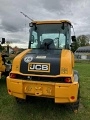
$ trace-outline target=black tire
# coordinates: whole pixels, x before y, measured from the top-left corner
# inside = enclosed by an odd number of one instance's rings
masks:
[[[26,102],[26,99],[22,99],[17,97],[15,97],[15,99],[18,104],[22,104]]]
[[[79,107],[79,100],[77,100],[77,101],[71,104],[71,107],[74,112],[77,112]]]
[[[77,101],[73,103],[70,103],[71,108],[76,114],[77,112],[79,107],[80,99],[80,83],[78,71],[74,70],[74,74],[77,74],[78,78],[79,88],[78,87],[78,92]]]
[[[75,102],[70,104],[72,110],[76,113],[77,113],[79,107],[80,99],[80,89],[78,90],[78,94],[77,101]]]

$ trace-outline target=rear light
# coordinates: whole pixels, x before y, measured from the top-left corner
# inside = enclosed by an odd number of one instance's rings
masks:
[[[8,91],[9,92],[11,92],[10,88]]]
[[[65,83],[71,83],[72,82],[70,77],[67,77],[64,79]]]
[[[74,100],[75,98],[75,96],[71,96],[71,99]]]
[[[14,78],[15,79],[16,78],[16,74],[12,73],[10,73],[10,78]]]

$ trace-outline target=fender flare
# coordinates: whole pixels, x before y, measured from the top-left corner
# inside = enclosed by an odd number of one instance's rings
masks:
[[[77,70],[74,70],[74,80],[75,82],[79,82],[80,81],[79,78],[79,74]]]

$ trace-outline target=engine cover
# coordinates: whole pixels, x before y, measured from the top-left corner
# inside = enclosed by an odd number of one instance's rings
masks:
[[[20,72],[24,74],[32,74],[43,75],[41,74],[46,75],[59,75],[60,73],[60,64],[61,50],[46,50],[38,49],[34,49],[32,50],[25,55],[21,61],[20,66]]]

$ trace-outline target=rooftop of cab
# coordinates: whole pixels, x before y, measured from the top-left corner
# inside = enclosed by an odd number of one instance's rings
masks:
[[[67,20],[50,20],[46,21],[48,20],[44,21],[43,20],[41,21],[33,21],[30,23],[42,24],[48,24],[52,23],[50,24],[61,23],[67,23],[71,25],[71,22]]]

